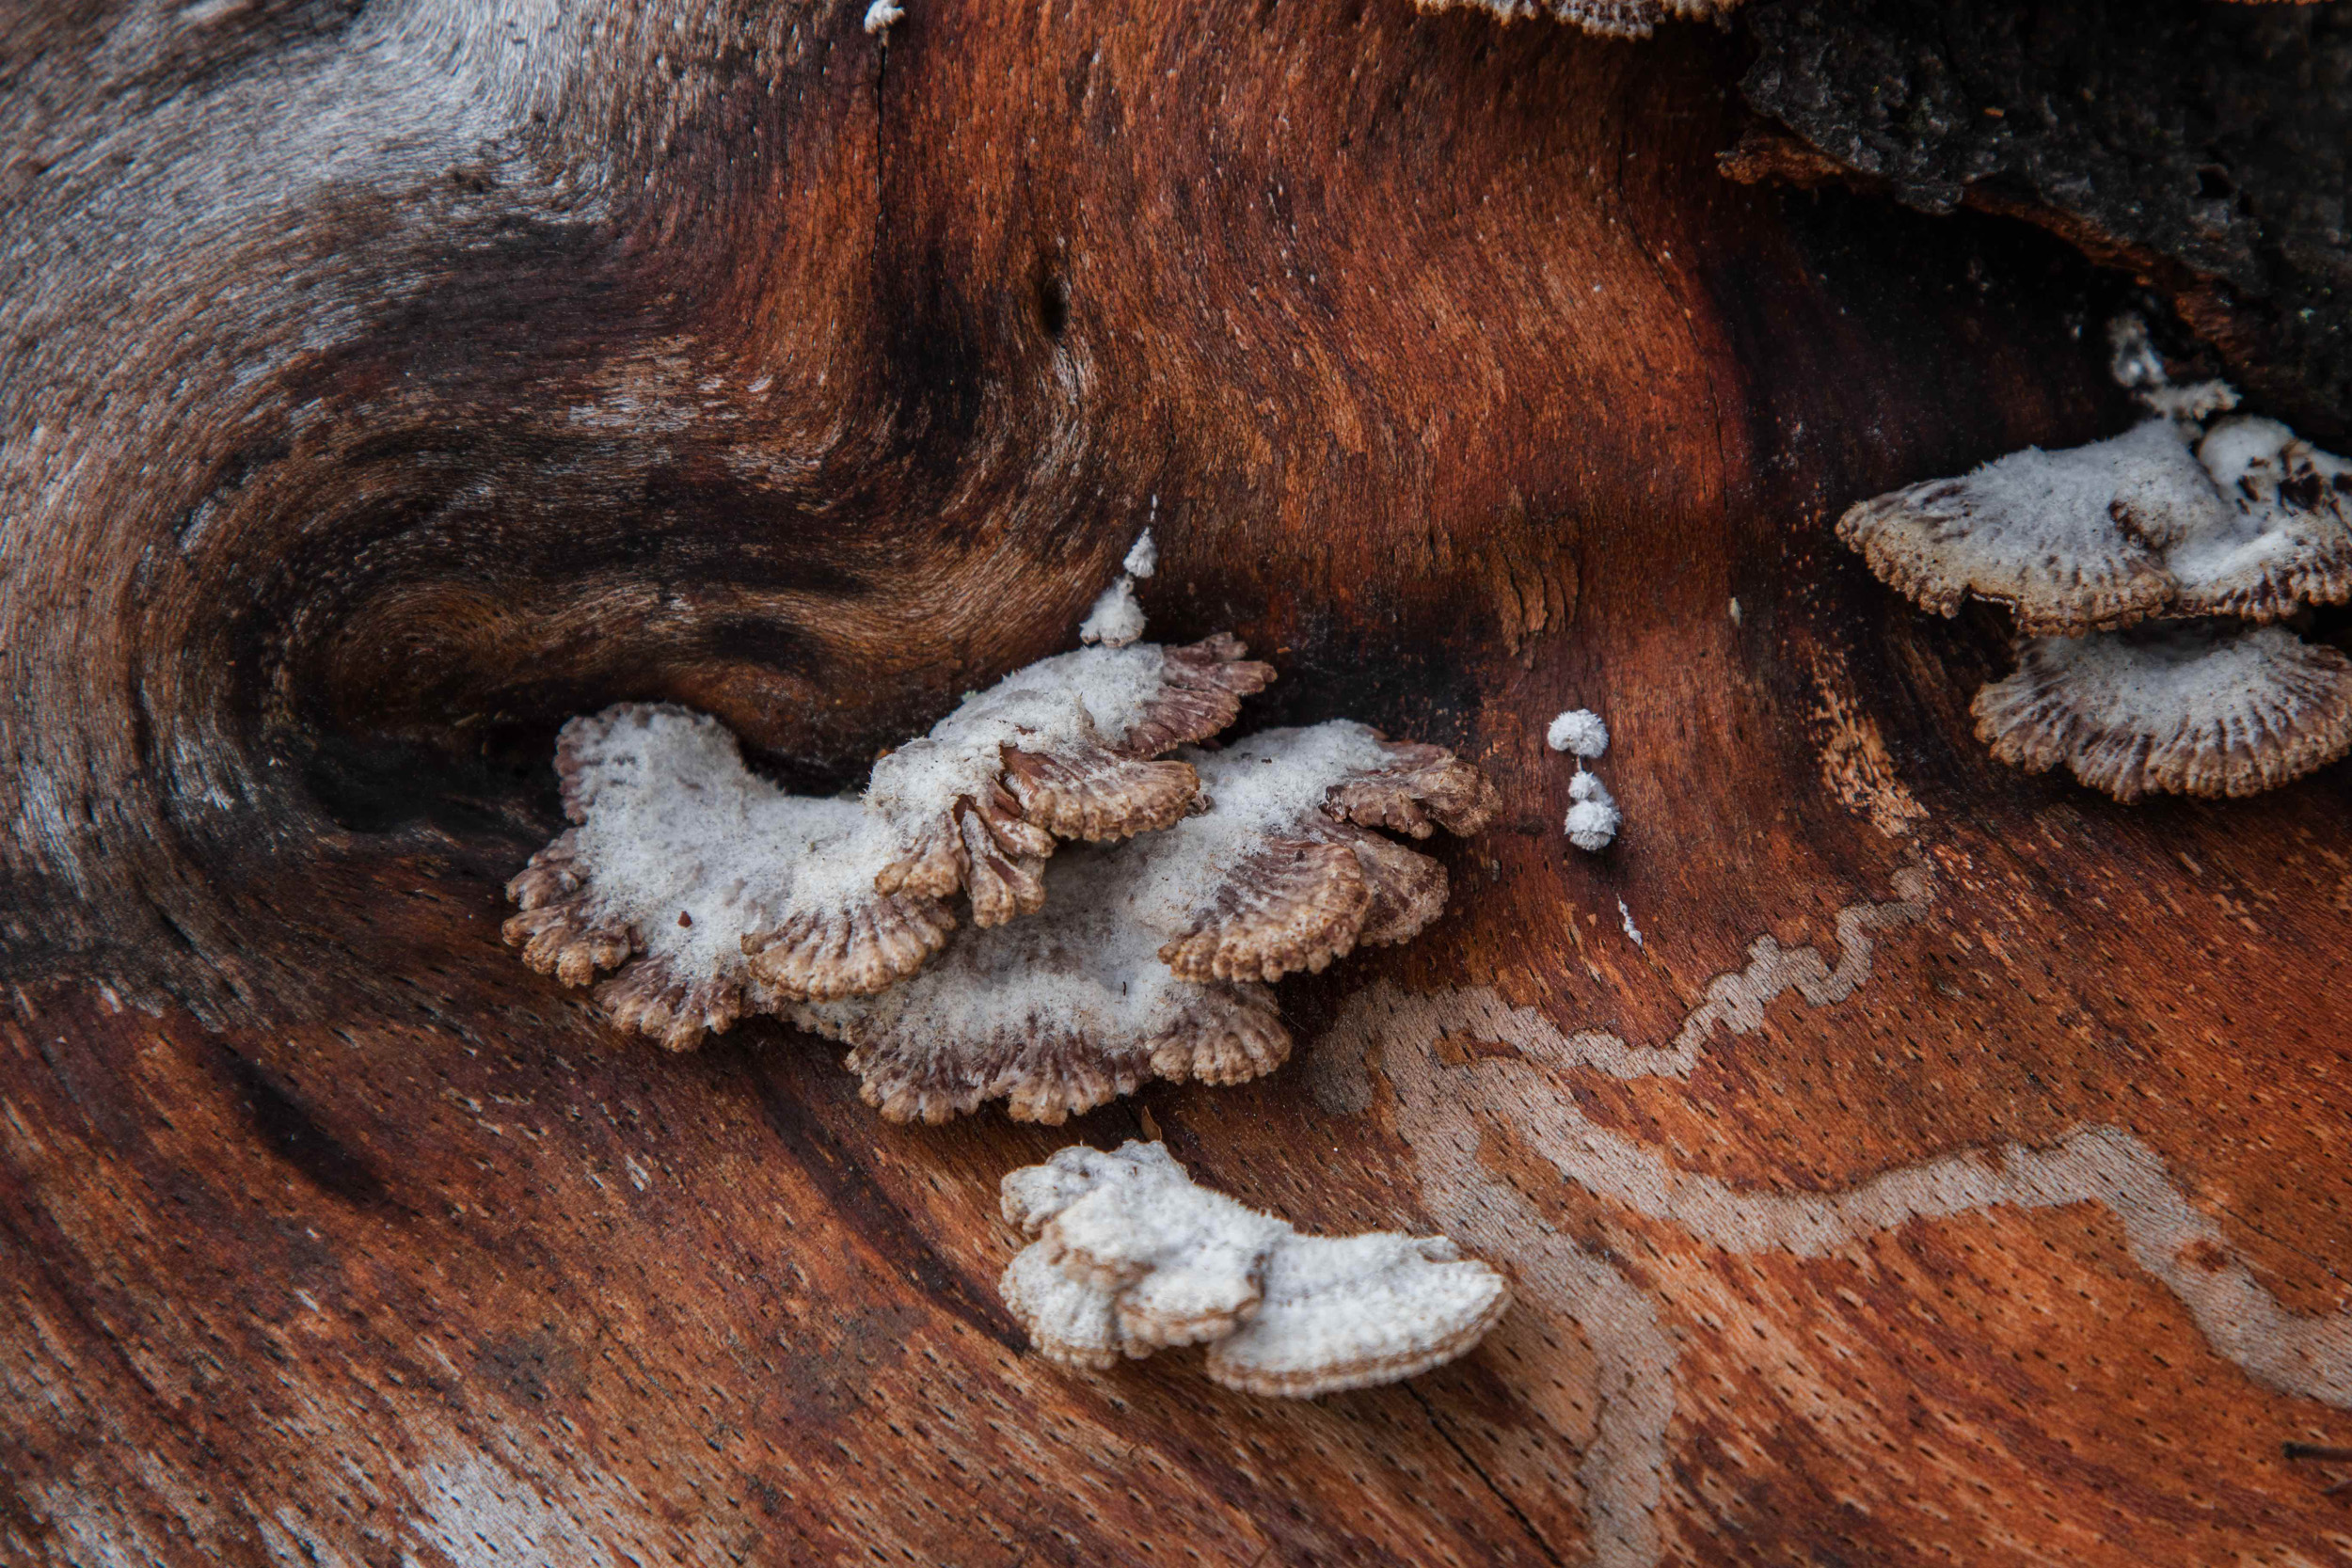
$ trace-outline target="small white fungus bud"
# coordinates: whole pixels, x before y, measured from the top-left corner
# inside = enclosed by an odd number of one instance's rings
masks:
[[[1603,754],[1609,743],[1609,736],[1605,723],[1597,715],[1586,708],[1561,713],[1550,724],[1547,733],[1547,742],[1553,751],[1572,752],[1581,758],[1594,759]]]
[[[1082,641],[1120,649],[1139,641],[1147,626],[1146,616],[1134,593],[1133,578],[1122,577],[1100,596],[1079,629]]]
[[[1622,823],[1622,814],[1598,778],[1581,768],[1569,785],[1572,803],[1565,820],[1565,830],[1573,845],[1589,852],[1597,852],[1609,847]]]
[[[1123,570],[1134,577],[1147,578],[1154,574],[1158,559],[1158,550],[1150,530],[1146,529],[1137,538],[1122,562]]]

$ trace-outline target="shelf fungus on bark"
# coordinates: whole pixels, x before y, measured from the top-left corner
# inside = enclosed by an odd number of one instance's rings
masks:
[[[1194,1183],[1161,1144],[1130,1142],[1112,1154],[1076,1146],[1005,1177],[1001,1188],[1004,1217],[1032,1240],[1007,1267],[1000,1289],[1041,1354],[1066,1364],[1100,1370],[1167,1348],[1205,1343],[1204,1370],[1219,1385],[1260,1395],[1303,1397],[1400,1381],[1467,1354],[1508,1308],[1511,1291],[1503,1275],[1482,1261],[1463,1258],[1450,1239],[1385,1233],[1317,1238]]]
[[[893,1119],[942,1120],[1002,1097],[1015,1118],[1057,1122],[1157,1078],[1234,1084],[1274,1069],[1291,1045],[1266,984],[1298,969],[1318,971],[1360,942],[1391,943],[1413,937],[1443,909],[1447,884],[1443,866],[1375,832],[1375,828],[1424,838],[1438,826],[1464,834],[1480,831],[1498,809],[1494,788],[1470,766],[1436,746],[1386,741],[1366,726],[1343,721],[1256,736],[1217,752],[1188,752],[1210,808],[1168,829],[1109,847],[1068,849],[1052,867],[1053,898],[1042,913],[999,929],[965,934],[920,974],[875,996],[793,1007],[792,1020],[848,1045],[866,1099]]]
[[[791,796],[745,768],[734,735],[714,720],[668,705],[624,705],[566,723],[558,743],[557,767],[566,814],[577,825],[536,854],[507,889],[524,911],[508,920],[503,933],[530,966],[577,987],[603,969],[627,966],[597,989],[597,1000],[624,1028],[641,1029],[674,1050],[691,1048],[706,1031],[724,1031],[741,1015],[752,974],[744,938],[773,929],[785,911],[822,911],[809,947],[822,946],[832,961],[805,975],[803,989],[833,994],[880,987],[917,965],[944,942],[955,921],[940,898],[876,893],[873,869],[889,852],[887,823],[853,800]]]
[[[2063,763],[2084,783],[2127,801],[2154,791],[2233,797],[2255,794],[2296,779],[2352,751],[2352,661],[2334,648],[2307,643],[2283,628],[2209,621],[2152,626],[2108,636],[2033,639],[2021,643],[2017,672],[1982,689],[1973,703],[1979,735],[2000,759],[2037,772]]]
[[[975,924],[986,927],[1037,909],[1043,899],[1042,865],[1060,839],[1110,840],[1169,825],[1196,807],[1200,786],[1192,766],[1159,754],[1221,730],[1273,673],[1228,636],[1185,647],[1089,648],[1036,663],[968,700],[930,733],[879,760],[863,800],[793,797],[749,771],[733,736],[714,721],[671,705],[626,704],[566,724],[556,760],[566,814],[576,825],[533,857],[507,889],[521,909],[503,932],[532,968],[581,986],[601,970],[622,968],[596,994],[618,1022],[681,1050],[730,1026],[744,1010],[873,993],[912,974],[941,947],[955,923],[947,899],[966,892]]]
[[[2018,629],[2018,672],[1978,695],[1979,733],[2002,759],[2039,770],[2065,761],[2081,781],[2127,800],[2153,791],[2239,796],[2282,784],[2343,754],[2344,658],[2281,629],[2249,630],[2352,597],[2352,464],[2314,448],[2276,420],[2233,413],[2237,395],[2217,381],[2174,388],[2142,325],[2128,317],[2112,325],[2115,376],[2155,414],[2128,433],[2081,448],[2012,452],[1959,478],[1926,482],[1853,506],[1836,531],[1882,578],[1929,610],[1950,615],[1971,595],[2009,606]]]
[[[1883,579],[1930,610],[1951,616],[1970,594],[2009,605],[2025,635],[2080,634],[2159,616],[2234,615],[2263,622],[2283,618],[2305,603],[2334,603],[2352,596],[2352,466],[2312,447],[2274,420],[2239,416],[2220,420],[2192,446],[2196,427],[2173,419],[2153,418],[2122,436],[2078,449],[2012,452],[1958,479],[1931,481],[1861,503],[1842,516],[1837,531]]]
[[[1057,839],[1111,840],[1167,826],[1191,811],[1200,786],[1187,763],[1156,759],[1169,750],[1214,736],[1236,717],[1241,700],[1272,680],[1272,667],[1244,659],[1241,642],[1222,634],[1185,648],[1144,644],[1084,648],[1030,665],[965,702],[929,733],[877,761],[864,800],[889,820],[905,850],[878,871],[877,891],[944,898],[961,889],[969,896],[974,924],[986,928],[1040,908],[1044,897],[1041,870]]]

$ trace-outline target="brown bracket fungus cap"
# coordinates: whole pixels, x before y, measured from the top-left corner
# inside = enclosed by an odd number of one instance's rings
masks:
[[[2333,648],[2307,643],[2282,627],[2188,622],[2077,639],[2047,638],[2021,641],[2017,672],[1982,689],[1973,703],[1979,735],[2000,759],[2037,772],[2064,762],[2080,781],[2127,801],[2154,791],[2233,798],[2259,793],[2311,772],[2352,751],[2352,660]]]
[[[945,942],[955,923],[946,899],[963,889],[982,927],[1037,910],[1043,898],[1042,864],[1060,838],[1108,840],[1171,824],[1197,805],[1200,784],[1191,765],[1153,757],[1220,730],[1273,674],[1225,635],[1191,647],[1087,648],[1020,670],[878,764],[863,800],[792,797],[746,769],[734,737],[714,721],[671,705],[624,705],[565,725],[556,759],[566,814],[577,825],[536,854],[507,890],[522,909],[503,932],[532,968],[581,986],[602,969],[628,966],[596,993],[617,1021],[682,1050],[732,1024],[743,1010],[874,993],[912,974]]]
[[[1364,725],[1336,721],[1309,729],[1269,732],[1217,752],[1190,752],[1210,809],[1170,828],[1110,848],[1067,850],[1052,868],[1053,900],[1042,913],[1000,929],[966,934],[920,974],[878,995],[789,1008],[793,1021],[853,1046],[848,1064],[864,1078],[863,1095],[893,1120],[943,1120],[1001,1097],[1015,1118],[1057,1122],[1157,1077],[1232,1084],[1268,1072],[1286,1059],[1290,1042],[1264,983],[1299,969],[1319,970],[1360,942],[1404,942],[1442,911],[1447,886],[1442,866],[1372,832],[1367,824],[1424,837],[1438,825],[1465,834],[1482,828],[1497,809],[1493,788],[1473,768],[1436,747],[1385,741]]]
[[[1219,1384],[1255,1394],[1303,1397],[1397,1381],[1467,1354],[1507,1309],[1511,1293],[1505,1277],[1484,1262],[1463,1259],[1451,1240],[1381,1232],[1344,1238],[1302,1237],[1287,1224],[1196,1185],[1160,1144],[1129,1142],[1113,1154],[1075,1146],[1003,1179],[1004,1216],[1034,1240],[1006,1269],[1001,1290],[1040,1352],[1054,1360],[1099,1370],[1168,1347],[1207,1342],[1204,1369]]]

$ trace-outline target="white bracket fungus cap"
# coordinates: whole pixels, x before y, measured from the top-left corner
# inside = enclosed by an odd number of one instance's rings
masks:
[[[2174,388],[2142,322],[2128,316],[2110,325],[2115,378],[2158,415],[2122,436],[2070,451],[2013,452],[1958,479],[1931,481],[1855,505],[1836,530],[1883,579],[1931,610],[1952,615],[1970,594],[2010,605],[2020,631],[2018,670],[1977,695],[1978,733],[2002,759],[2040,771],[2064,761],[2081,781],[2127,800],[2156,790],[2224,797],[2257,793],[2310,772],[2345,752],[2345,658],[2279,628],[2252,631],[2312,606],[2352,599],[2352,464],[2312,447],[2274,419],[2225,414],[2238,398],[2218,381]],[[2152,619],[2167,626],[2124,636],[2122,629]]]
[[[745,768],[735,736],[715,720],[667,705],[624,705],[564,725],[556,763],[566,814],[578,824],[536,854],[507,889],[523,911],[505,923],[505,941],[522,947],[525,963],[569,985],[587,985],[600,969],[628,966],[598,989],[597,999],[623,1027],[644,1030],[673,1050],[692,1048],[706,1031],[723,1032],[740,1016],[751,974],[744,939],[799,918],[807,942],[831,954],[830,965],[805,977],[809,993],[836,995],[879,988],[913,969],[944,942],[955,921],[937,897],[876,893],[873,873],[890,845],[883,821],[850,800],[794,797]]]
[[[1019,670],[877,764],[863,800],[793,797],[747,770],[734,737],[714,721],[668,705],[624,705],[565,725],[556,758],[566,815],[578,825],[540,851],[507,890],[522,910],[503,930],[532,968],[581,986],[600,970],[628,966],[597,995],[619,1021],[682,1050],[732,1024],[744,1009],[873,993],[916,971],[955,926],[946,899],[967,892],[975,924],[987,927],[1041,907],[1043,863],[1060,839],[1112,840],[1179,821],[1199,803],[1200,782],[1190,763],[1152,759],[1221,730],[1274,673],[1222,635],[1187,647],[1086,648]]]
[[[1002,1180],[1003,1212],[1031,1242],[1006,1269],[1001,1291],[1041,1353],[1055,1360],[1099,1370],[1174,1345],[1208,1343],[1204,1368],[1213,1381],[1248,1392],[1297,1398],[1397,1381],[1467,1354],[1509,1307],[1509,1284],[1497,1270],[1462,1256],[1451,1241],[1381,1232],[1343,1238],[1302,1237],[1286,1223],[1196,1185],[1160,1144],[1129,1142],[1113,1154],[1075,1146]]]
[[[2124,436],[2056,452],[2032,448],[1993,461],[1961,478],[1931,481],[1856,505],[1838,522],[1838,537],[1863,554],[1877,576],[1931,610],[1951,615],[1970,594],[2008,605],[2026,636],[2117,628],[2149,617],[2228,614],[2264,621],[2282,618],[2305,603],[2341,603],[2352,589],[2352,466],[2305,443],[2276,420],[2240,416],[2221,420],[2192,449],[2195,428],[2174,420],[2150,419]]]

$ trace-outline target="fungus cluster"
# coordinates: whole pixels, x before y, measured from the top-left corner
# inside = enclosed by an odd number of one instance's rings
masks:
[[[1258,1395],[1304,1397],[1398,1381],[1466,1354],[1506,1310],[1511,1296],[1505,1276],[1481,1260],[1464,1259],[1450,1239],[1382,1232],[1345,1237],[1306,1237],[1282,1221],[1195,1184],[1161,1144],[1130,1142],[1112,1154],[1076,1146],[1003,1178],[1002,1212],[1032,1242],[1012,1259],[999,1288],[1040,1352],[1056,1361],[1100,1370],[1169,1347],[1205,1343],[1204,1369],[1212,1381]]]
[[[558,740],[557,766],[564,811],[576,826],[536,854],[507,890],[521,909],[503,932],[532,968],[577,986],[617,967],[597,996],[617,1020],[682,1051],[752,1008],[873,993],[911,974],[945,944],[956,923],[948,900],[963,893],[974,924],[985,928],[1042,907],[1044,863],[1063,839],[1110,840],[1178,822],[1200,801],[1195,769],[1164,754],[1220,731],[1273,673],[1223,635],[1185,647],[1085,648],[1018,671],[877,763],[862,800],[791,796],[746,768],[734,736],[715,721],[669,705],[625,704],[566,723]]]
[[[875,996],[794,1006],[792,1021],[848,1044],[866,1098],[893,1119],[940,1120],[1002,1097],[1015,1117],[1057,1122],[1156,1077],[1231,1084],[1262,1075],[1284,1061],[1291,1047],[1268,984],[1295,970],[1319,971],[1360,943],[1397,943],[1420,932],[1444,907],[1444,867],[1371,830],[1385,829],[1424,838],[1438,825],[1461,834],[1478,831],[1496,810],[1492,787],[1470,767],[1436,747],[1385,741],[1364,725],[1338,720],[1308,729],[1269,731],[1219,752],[1185,751],[1210,810],[1122,844],[1066,851],[1054,869],[1054,898],[1040,914],[964,938],[922,974]]]
[[[1649,37],[1659,24],[1667,21],[1719,19],[1737,9],[1741,0],[1416,0],[1421,9],[1434,11],[1460,6],[1486,9],[1506,24],[1523,19],[1547,18],[1599,37],[1637,39]]]
[[[1973,705],[1979,735],[2001,759],[2038,771],[2064,763],[2085,783],[2128,801],[2151,791],[2244,797],[2299,777],[2352,751],[2352,659],[2293,630],[2310,607],[2352,598],[2352,465],[2312,447],[2275,420],[2232,413],[2237,395],[2217,381],[2174,388],[2140,323],[2130,317],[2114,325],[2115,372],[2153,414],[2129,433],[2078,449],[2012,452],[1960,478],[1928,482],[1855,505],[1839,520],[1838,534],[1882,578],[1926,608],[1951,616],[1971,596],[2007,605],[2016,621],[2018,670],[1979,692]]]
[[[1112,638],[1017,672],[877,763],[860,799],[790,795],[746,768],[734,736],[714,720],[666,705],[623,705],[566,724],[556,758],[570,830],[539,852],[508,889],[522,910],[504,930],[531,966],[579,986],[612,969],[596,996],[619,1022],[683,1051],[751,1011],[772,1013],[847,1044],[866,1098],[892,1119],[942,1120],[1001,1098],[1016,1118],[1058,1121],[1157,1077],[1232,1084],[1272,1070],[1291,1049],[1268,986],[1288,973],[1321,970],[1359,944],[1406,941],[1443,909],[1444,868],[1385,835],[1476,832],[1497,810],[1494,789],[1473,768],[1437,747],[1393,741],[1350,721],[1261,734],[1222,751],[1200,750],[1273,674],[1227,635],[1176,649]],[[1152,569],[1148,533],[1125,562],[1131,578]],[[975,928],[953,942],[961,893]]]
[[[1588,709],[1578,709],[1557,715],[1547,730],[1547,743],[1552,750],[1571,753],[1578,758],[1577,770],[1570,783],[1571,805],[1563,826],[1571,842],[1587,852],[1597,853],[1610,846],[1622,824],[1622,813],[1600,779],[1583,765],[1606,752],[1610,738],[1604,721]]]

